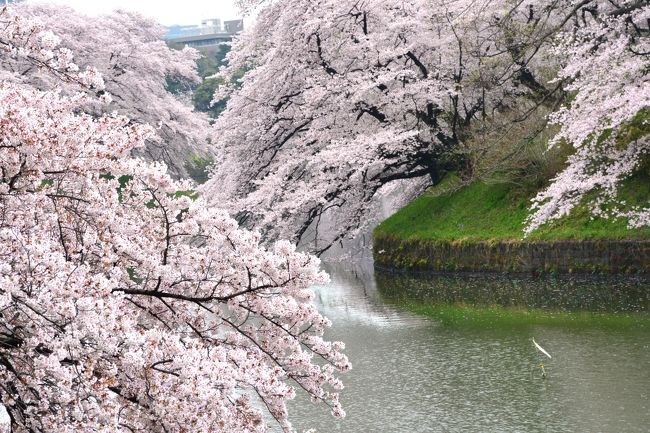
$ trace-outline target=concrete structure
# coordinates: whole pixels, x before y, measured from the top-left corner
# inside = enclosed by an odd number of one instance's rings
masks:
[[[174,48],[181,48],[188,46],[195,48],[207,54],[212,53],[217,50],[222,43],[231,41],[234,35],[243,30],[243,20],[232,20],[223,22],[223,26],[220,19],[207,19],[202,21],[200,26],[174,26],[168,27],[168,32],[165,39],[170,46]]]
[[[520,241],[503,241],[494,243],[483,241],[446,241],[407,239],[385,236],[375,236],[373,240],[373,254],[376,268],[383,269],[411,271],[519,272],[524,273],[603,273],[608,274],[629,273],[650,274],[650,240],[596,240]]]

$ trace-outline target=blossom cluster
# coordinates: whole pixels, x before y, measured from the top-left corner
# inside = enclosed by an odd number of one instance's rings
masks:
[[[558,174],[550,186],[533,200],[533,213],[529,218],[526,233],[530,233],[543,224],[569,214],[590,193],[598,193],[598,199],[590,201],[589,207],[594,215],[602,217],[618,217],[627,219],[631,228],[650,225],[650,203],[631,208],[617,198],[617,192],[623,180],[634,174],[650,154],[650,77],[648,73],[650,49],[650,5],[622,14],[605,15],[602,19],[591,21],[579,28],[558,35],[556,54],[564,60],[564,66],[560,71],[557,79],[566,81],[566,90],[574,94],[570,104],[557,110],[550,118],[561,127],[551,144],[569,143],[575,150],[568,160],[567,168]],[[631,128],[636,128],[635,134],[628,134]]]
[[[117,11],[103,16],[86,16],[66,6],[43,3],[21,2],[12,7],[22,35],[31,43],[46,47],[33,50],[38,53],[46,51],[50,68],[34,68],[33,62],[20,56],[5,56],[0,59],[0,68],[5,74],[12,73],[12,80],[32,85],[44,90],[60,89],[64,94],[76,93],[79,84],[92,87],[93,93],[100,95],[100,104],[95,100],[83,107],[84,111],[94,115],[109,114],[116,111],[138,122],[157,126],[156,134],[148,139],[144,147],[137,149],[134,153],[149,160],[164,161],[174,177],[187,177],[184,163],[196,156],[209,157],[212,151],[208,143],[210,132],[208,117],[204,114],[194,111],[192,106],[179,95],[172,94],[167,90],[168,79],[184,83],[189,87],[200,80],[196,70],[196,61],[200,55],[196,50],[189,48],[182,50],[171,49],[163,40],[164,28],[152,20],[136,13]],[[79,69],[76,65],[93,65],[78,76],[62,81],[60,75],[52,72],[65,71],[68,75]]]
[[[225,80],[247,71],[239,81],[222,87],[214,99],[229,97],[228,107],[217,120],[219,161],[204,191],[218,203],[227,203],[231,212],[250,225],[264,228],[269,237],[289,236],[309,244],[319,252],[356,230],[371,218],[372,207],[389,183],[421,180],[416,186],[437,184],[448,172],[456,172],[466,182],[497,174],[519,156],[525,162],[530,143],[560,130],[551,144],[562,142],[574,149],[566,169],[533,201],[527,232],[569,212],[591,192],[608,197],[608,202],[616,203],[616,189],[647,160],[647,125],[630,141],[629,127],[649,112],[648,58],[649,54],[648,5],[637,0],[534,0],[520,3],[503,0],[459,0],[436,2],[421,0],[245,0],[243,6],[259,10],[255,25],[234,42],[227,67],[219,73]],[[627,216],[634,227],[648,222],[647,207],[630,208],[622,205],[614,214]],[[591,208],[596,215],[602,207],[594,202]],[[328,223],[329,234],[321,228]]]
[[[236,221],[195,194],[193,182],[172,180],[163,164],[146,162],[129,155],[155,134],[155,129],[118,114],[86,115],[83,109],[94,98],[88,88],[100,82],[100,78],[80,82],[80,91],[42,90],[25,82],[0,81],[0,379],[1,400],[10,415],[12,432],[267,432],[276,423],[286,432],[293,431],[285,404],[300,390],[330,407],[335,415],[344,415],[336,392],[343,387],[336,374],[350,368],[341,343],[323,340],[323,332],[332,324],[315,309],[309,287],[327,279],[315,257],[296,251],[294,245],[281,241],[268,248],[261,247],[259,234],[240,229]],[[6,9],[1,14],[0,40],[9,55],[19,55],[59,77],[78,77],[66,51],[66,63],[58,65],[57,37]]]

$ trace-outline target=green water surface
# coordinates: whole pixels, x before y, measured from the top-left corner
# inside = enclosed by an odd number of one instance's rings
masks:
[[[348,415],[344,420],[335,420],[322,408],[301,397],[291,404],[290,412],[298,431],[313,427],[320,433],[515,432],[649,432],[650,425],[650,284],[644,279],[597,279],[580,277],[539,280],[523,277],[484,275],[434,275],[415,277],[375,273],[370,265],[355,267],[331,266],[332,283],[316,289],[318,306],[334,323],[327,337],[344,341],[354,369],[343,377],[346,387],[341,396]],[[533,346],[532,337],[552,355],[549,360]],[[540,363],[548,375],[542,379]]]

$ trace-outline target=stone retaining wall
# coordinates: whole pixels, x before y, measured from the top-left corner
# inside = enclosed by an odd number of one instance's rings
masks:
[[[485,271],[537,273],[542,272],[573,273],[650,273],[650,241],[620,240],[551,241],[467,242],[450,242],[409,240],[380,236],[373,240],[373,254],[376,265],[391,269],[430,271],[469,271],[476,272]]]

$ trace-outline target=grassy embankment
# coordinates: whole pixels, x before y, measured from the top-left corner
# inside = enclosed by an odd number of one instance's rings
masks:
[[[593,217],[586,204],[577,206],[569,215],[545,225],[526,237],[523,232],[530,209],[530,203],[538,190],[514,182],[495,184],[477,182],[459,189],[450,188],[449,183],[458,182],[452,178],[444,184],[430,190],[379,225],[374,232],[374,249],[376,266],[409,270],[539,272],[582,273],[650,273],[650,228],[630,229],[625,219]],[[629,205],[647,205],[650,194],[650,173],[644,170],[629,180],[621,187],[619,197]]]
[[[478,182],[451,193],[445,193],[456,179],[450,176],[447,181],[429,191],[380,224],[375,230],[375,237],[393,237],[403,239],[461,242],[484,241],[507,241],[522,240],[525,221],[530,212],[530,200],[535,196],[536,191],[513,183],[489,184]],[[578,206],[570,215],[545,225],[524,239],[528,241],[631,239],[650,239],[650,228],[629,229],[625,220],[619,219],[592,218],[586,206]],[[629,204],[647,204],[650,194],[650,174],[644,172],[627,181],[619,195]]]

